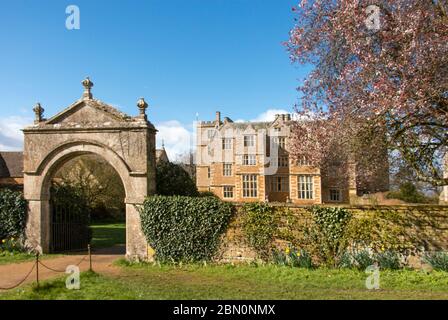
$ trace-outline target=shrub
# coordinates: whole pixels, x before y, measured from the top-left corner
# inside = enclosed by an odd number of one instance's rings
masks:
[[[198,196],[198,192],[195,183],[189,175],[180,165],[168,162],[162,162],[157,165],[156,170],[156,182],[157,194],[161,195],[170,196],[178,195],[183,196]]]
[[[243,206],[242,230],[249,243],[265,261],[270,257],[272,249],[272,244],[279,226],[277,217],[274,213],[274,209],[269,204],[258,202],[254,203],[248,203]]]
[[[398,191],[394,191],[390,192],[387,194],[387,198],[392,199],[398,199],[404,201],[408,203],[429,203],[433,202],[433,199],[426,197],[424,194],[420,192],[414,184],[410,182],[406,182],[402,184],[401,184]]]
[[[435,270],[444,271],[448,271],[448,253],[446,252],[435,252],[431,253],[426,253],[423,258],[423,261],[427,263]]]
[[[7,189],[2,189],[0,192],[0,239],[3,239],[11,237],[21,237],[23,236],[26,223],[27,213],[27,205],[21,193],[16,191],[12,191]]]
[[[310,224],[304,227],[303,232],[303,244],[313,256],[316,256],[319,261],[327,266],[337,266],[339,261],[349,245],[349,242],[346,236],[347,227],[352,217],[351,213],[346,210],[346,209],[338,207],[325,207],[313,206],[308,210],[311,212],[312,220]]]
[[[14,254],[26,252],[26,250],[23,245],[21,239],[20,239],[12,237],[10,238],[1,240],[0,243],[0,256],[5,256],[14,255]]]
[[[227,227],[233,212],[233,206],[214,197],[157,196],[153,196],[146,199],[140,211],[143,231],[149,244],[153,247],[156,253],[156,259],[162,262],[191,262],[211,260],[217,251],[221,237]]]
[[[377,265],[381,269],[399,270],[403,266],[401,262],[400,257],[398,253],[392,251],[388,251],[377,253],[373,253],[372,251],[365,249],[357,251],[346,251],[341,258],[339,264],[339,268],[355,268],[360,270],[364,270],[368,267],[372,265]]]
[[[311,257],[306,251],[302,249],[298,250],[294,247],[289,247],[282,251],[274,248],[272,255],[273,263],[278,265],[310,269],[313,268],[313,265]]]
[[[220,198],[217,195],[210,191],[202,191],[200,192],[199,193],[199,197],[213,197]]]
[[[393,251],[387,251],[383,252],[380,252],[375,255],[375,259],[381,269],[384,269],[397,270],[403,267],[400,257],[398,253]]]

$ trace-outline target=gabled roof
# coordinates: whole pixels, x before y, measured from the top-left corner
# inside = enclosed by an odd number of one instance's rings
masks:
[[[161,148],[163,149],[157,149],[156,152],[156,163],[159,163],[161,161],[165,162],[169,162],[169,159],[167,154],[165,148]]]
[[[148,106],[143,97],[137,101],[137,105],[139,112],[138,116],[132,117],[120,111],[114,107],[99,100],[93,98],[91,91],[94,83],[88,78],[81,82],[84,88],[84,92],[81,98],[54,116],[48,119],[43,118],[44,108],[38,103],[33,110],[36,116],[35,121],[33,125],[24,129],[25,132],[52,130],[81,130],[120,129],[148,128],[155,131],[154,127],[147,119],[146,110]]]
[[[23,152],[0,152],[0,178],[18,178],[23,177]]]
[[[80,108],[84,106],[88,106],[100,111],[101,112],[105,113],[114,118],[118,121],[123,121],[127,122],[132,120],[132,117],[118,110],[114,107],[96,99],[82,99],[77,101],[65,109],[49,119],[44,122],[47,124],[53,124],[59,122],[57,121],[64,118],[64,117],[73,113]]]

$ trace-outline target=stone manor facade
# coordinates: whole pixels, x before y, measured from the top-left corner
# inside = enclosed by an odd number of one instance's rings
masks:
[[[226,116],[222,121],[220,112],[216,112],[216,117],[214,121],[202,121],[197,124],[197,148],[196,152],[197,174],[196,180],[199,191],[211,191],[222,199],[235,202],[250,202],[259,201],[288,202],[305,205],[328,203],[349,203],[351,199],[364,193],[387,191],[389,187],[388,169],[387,160],[378,169],[377,181],[372,181],[368,190],[359,188],[356,177],[356,168],[351,168],[344,178],[336,174],[323,176],[320,169],[314,166],[304,158],[297,162],[293,162],[288,155],[288,141],[292,121],[290,114],[278,114],[273,122],[234,122]]]

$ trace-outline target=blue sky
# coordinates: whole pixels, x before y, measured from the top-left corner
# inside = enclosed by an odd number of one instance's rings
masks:
[[[171,156],[181,152],[197,112],[201,120],[213,119],[216,109],[233,119],[253,120],[274,113],[271,109],[291,111],[299,96],[295,89],[308,70],[291,64],[282,42],[286,40],[294,21],[291,8],[297,2],[288,0],[186,0],[182,1],[142,0],[115,1],[53,0],[29,1],[17,0],[0,3],[0,39],[2,44],[0,52],[0,149],[21,149],[21,137],[19,129],[33,118],[32,108],[38,100],[45,109],[48,117],[63,109],[82,95],[80,80],[89,75],[95,84],[93,91],[94,97],[111,104],[131,115],[137,115],[136,100],[144,96],[149,104],[149,118],[160,131],[158,142],[164,139]],[[80,8],[81,30],[66,30],[66,7],[73,4]]]

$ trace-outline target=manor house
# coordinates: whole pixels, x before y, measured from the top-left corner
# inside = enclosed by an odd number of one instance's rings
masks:
[[[211,191],[222,199],[237,202],[267,201],[278,202],[288,202],[306,205],[328,203],[349,203],[350,199],[364,194],[385,191],[389,190],[389,181],[387,155],[383,164],[378,164],[378,173],[373,180],[361,188],[357,180],[357,167],[351,166],[344,175],[339,169],[324,175],[319,168],[314,166],[305,158],[295,161],[289,158],[288,141],[290,135],[292,120],[290,114],[278,114],[273,122],[233,122],[228,116],[221,120],[221,113],[217,111],[215,121],[202,121],[197,123],[197,148],[196,152],[197,174],[196,180],[199,191]]]

